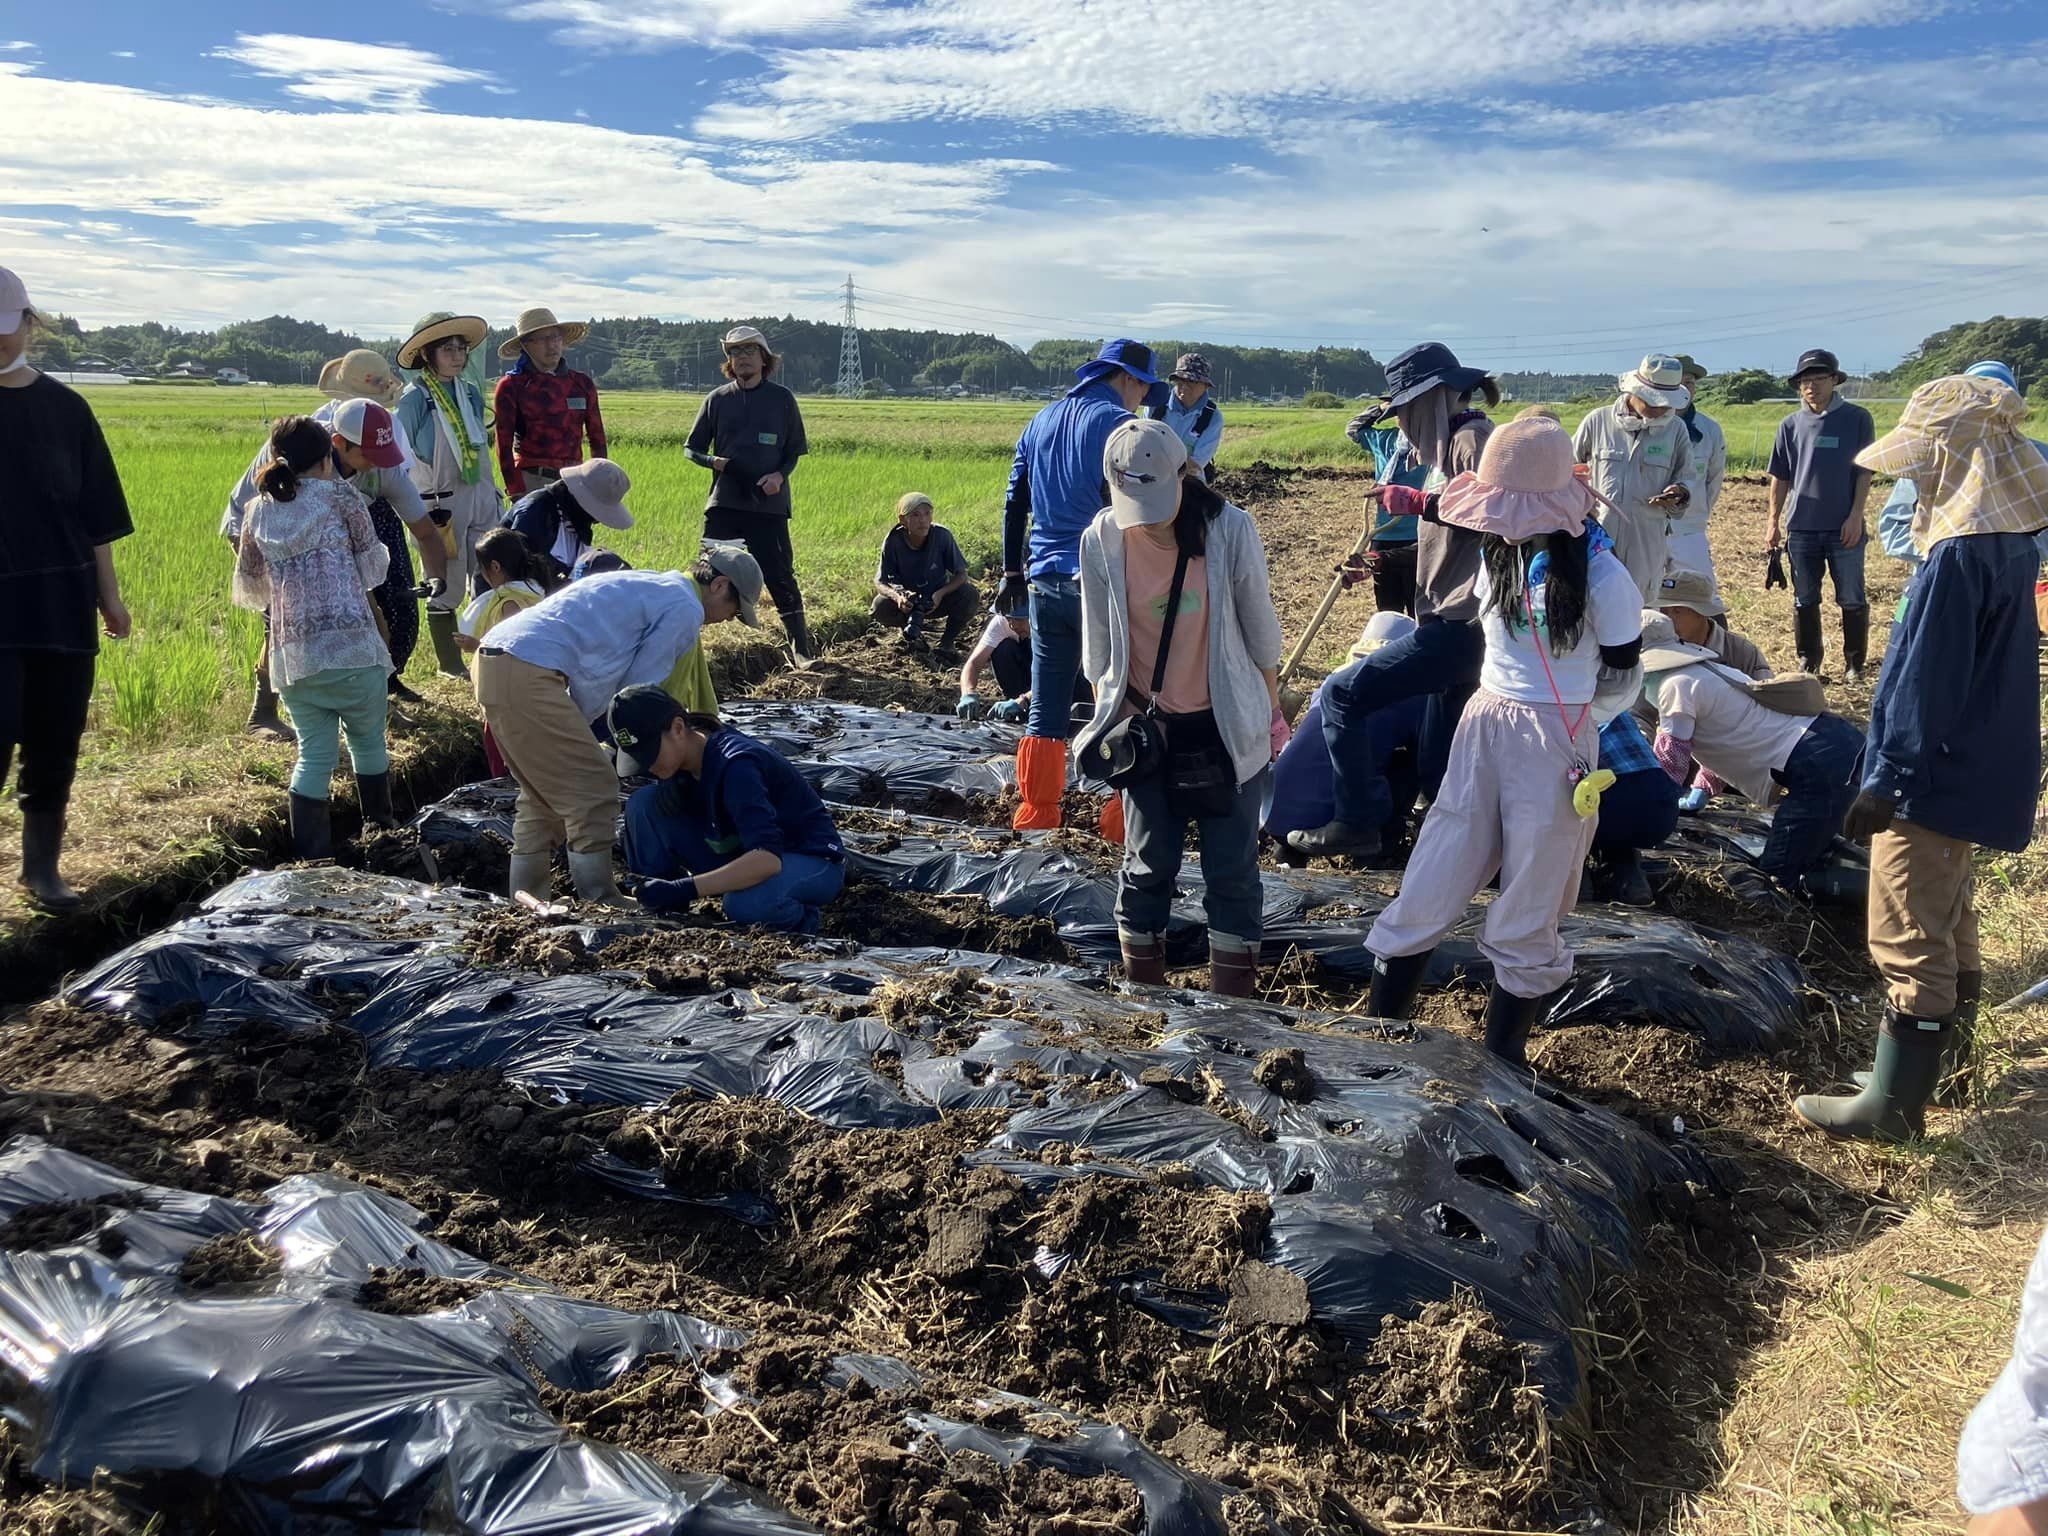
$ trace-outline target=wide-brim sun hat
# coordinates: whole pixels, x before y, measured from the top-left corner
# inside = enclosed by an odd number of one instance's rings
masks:
[[[1580,534],[1600,499],[1575,471],[1571,440],[1557,421],[1546,416],[1521,417],[1496,429],[1487,440],[1478,469],[1457,475],[1440,493],[1438,515],[1442,523],[1488,533],[1516,543],[1558,532]]]
[[[749,345],[757,346],[765,356],[772,353],[765,333],[751,325],[739,325],[728,330],[721,339],[721,349],[728,353],[738,347]]]
[[[416,324],[413,333],[398,347],[396,355],[398,366],[414,370],[420,367],[423,353],[438,342],[453,337],[461,337],[473,350],[486,339],[489,326],[480,316],[435,312],[421,318]]]
[[[1371,616],[1350,652],[1352,659],[1360,659],[1412,634],[1416,628],[1415,620],[1407,614],[1391,611],[1382,611]]]
[[[359,348],[324,363],[317,383],[322,393],[336,400],[365,399],[372,400],[394,410],[405,387],[382,354],[368,348]]]
[[[1707,573],[1680,569],[1668,569],[1653,596],[1657,609],[1682,608],[1711,617],[1723,616],[1727,610],[1713,577]]]
[[[1692,396],[1683,379],[1683,366],[1679,358],[1665,354],[1651,354],[1644,357],[1636,369],[1618,376],[1616,386],[1618,393],[1633,396],[1652,406],[1679,409],[1690,403]]]
[[[497,352],[502,360],[512,360],[518,356],[527,337],[537,332],[552,328],[560,330],[565,348],[576,345],[588,335],[589,326],[583,322],[559,322],[550,308],[534,307],[520,312],[513,336],[500,343]]]
[[[1912,525],[1913,544],[1924,555],[1945,538],[1966,534],[2031,533],[2048,527],[2048,461],[2023,431],[2028,405],[2016,391],[1993,378],[1961,373],[1932,380],[1912,392],[1897,426],[1855,455],[1857,466],[1915,481],[1919,494]]]
[[[1181,483],[1187,460],[1187,446],[1164,421],[1135,416],[1121,423],[1111,434],[1104,451],[1103,471],[1110,495],[1110,512],[1114,525],[1122,529],[1168,522],[1177,514],[1180,505]]]
[[[1383,398],[1390,408],[1399,408],[1441,384],[1457,398],[1484,387],[1490,403],[1498,403],[1499,391],[1493,376],[1484,370],[1462,365],[1449,347],[1441,343],[1429,342],[1414,346],[1399,354],[1385,366],[1387,393]]]
[[[1148,386],[1158,385],[1160,381],[1154,371],[1157,365],[1153,349],[1142,342],[1127,338],[1117,338],[1106,343],[1095,358],[1088,361],[1075,370],[1077,382],[1084,384],[1118,369],[1130,374]]]
[[[564,467],[560,472],[560,479],[580,508],[596,522],[607,527],[621,530],[631,528],[636,521],[622,500],[631,488],[630,479],[622,467],[606,458],[594,458],[578,464]]]

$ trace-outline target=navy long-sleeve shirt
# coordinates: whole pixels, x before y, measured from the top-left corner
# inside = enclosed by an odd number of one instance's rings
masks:
[[[1982,846],[2018,852],[2030,841],[2041,766],[2036,619],[2032,591],[2040,563],[2028,533],[2001,533],[1951,537],[1933,547],[1914,583],[1912,600],[1886,657],[1871,713],[1864,790],[1893,799],[1899,816],[1919,826]]]
[[[664,830],[669,846],[679,852],[688,871],[698,875],[722,866],[748,851],[764,850],[778,855],[804,854],[833,862],[844,862],[843,843],[821,798],[779,752],[729,726],[708,736],[699,777],[678,773],[659,784],[656,808],[668,825]]]
[[[1104,378],[1076,387],[1066,397],[1045,407],[1032,419],[1019,439],[1005,501],[1005,569],[1024,570],[1031,576],[1078,577],[1080,536],[1109,502],[1102,462],[1107,443],[1117,426],[1131,417],[1114,386]]]

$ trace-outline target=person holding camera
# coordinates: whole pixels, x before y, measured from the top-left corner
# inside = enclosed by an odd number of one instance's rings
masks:
[[[1197,829],[1210,941],[1211,990],[1247,998],[1255,989],[1264,908],[1256,845],[1269,765],[1290,739],[1276,684],[1283,636],[1269,593],[1266,554],[1252,517],[1185,472],[1188,451],[1178,435],[1162,421],[1133,418],[1112,433],[1103,458],[1110,503],[1079,541],[1083,669],[1094,686],[1097,709],[1074,743],[1082,771],[1122,792],[1125,840],[1117,901],[1119,939],[1127,974],[1134,983],[1163,984],[1166,978],[1165,933],[1189,823]]]

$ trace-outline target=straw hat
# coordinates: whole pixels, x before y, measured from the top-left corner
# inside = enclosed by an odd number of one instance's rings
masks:
[[[1898,426],[1855,455],[1859,467],[1914,480],[1920,493],[1912,527],[1913,543],[1924,554],[1946,538],[1967,534],[2032,533],[2048,526],[2048,462],[2021,429],[2028,409],[2022,396],[1996,379],[1965,374],[1938,378],[1917,388],[1904,407]]]
[[[415,369],[420,368],[424,352],[436,343],[451,337],[461,337],[473,349],[482,343],[488,333],[488,323],[476,315],[458,315],[451,312],[433,312],[421,318],[416,324],[413,332],[397,349],[396,360],[401,368]]]
[[[559,322],[550,308],[534,307],[521,311],[512,336],[500,344],[497,350],[500,358],[508,361],[518,356],[526,337],[536,332],[551,328],[560,329],[565,348],[580,343],[588,333],[588,325],[580,322]]]
[[[1571,439],[1556,420],[1541,416],[1521,417],[1496,429],[1486,441],[1477,472],[1462,472],[1440,493],[1440,521],[1518,542],[1556,532],[1581,533],[1598,500],[1588,484],[1576,475]]]
[[[323,393],[335,400],[366,399],[375,401],[388,409],[394,408],[405,388],[383,355],[371,349],[358,348],[325,363],[320,372],[318,386]]]

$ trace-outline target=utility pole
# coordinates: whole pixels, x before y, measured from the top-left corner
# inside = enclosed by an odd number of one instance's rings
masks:
[[[1318,365],[1312,368],[1310,384],[1311,392],[1319,391],[1321,387],[1320,376],[1320,367]]]
[[[840,355],[836,392],[843,397],[858,397],[864,386],[856,315],[853,277],[849,274],[844,287],[844,309]]]

